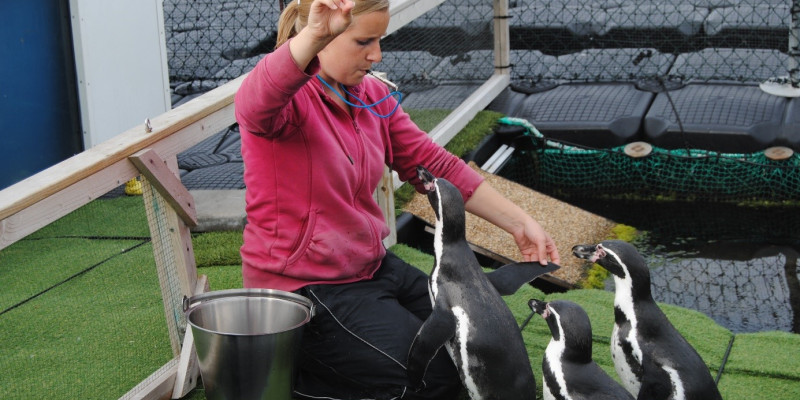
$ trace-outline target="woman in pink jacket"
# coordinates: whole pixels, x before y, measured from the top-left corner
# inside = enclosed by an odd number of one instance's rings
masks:
[[[527,261],[560,261],[553,240],[532,217],[498,193],[464,162],[437,145],[411,121],[384,84],[366,74],[381,58],[380,41],[389,23],[389,0],[293,0],[281,15],[276,50],[263,58],[245,79],[235,97],[236,117],[240,127],[245,170],[247,222],[242,249],[244,287],[278,289],[300,293],[314,301],[317,313],[305,330],[294,394],[298,397],[335,399],[452,398],[461,390],[458,376],[446,352],[440,352],[425,373],[426,388],[418,391],[407,390],[405,365],[408,349],[419,327],[432,310],[425,275],[387,251],[381,242],[389,232],[373,194],[387,165],[422,190],[414,168],[422,164],[436,176],[446,178],[460,188],[468,210],[511,233]]]

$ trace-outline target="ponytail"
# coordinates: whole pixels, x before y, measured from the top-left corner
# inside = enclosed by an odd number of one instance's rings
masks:
[[[299,16],[299,12],[297,2],[293,0],[285,7],[279,18],[276,42],[275,48],[276,49],[298,33],[297,24],[297,20]]]

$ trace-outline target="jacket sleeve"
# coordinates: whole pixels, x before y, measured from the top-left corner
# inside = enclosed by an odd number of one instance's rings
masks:
[[[289,50],[289,40],[277,49],[260,60],[250,73],[244,79],[234,98],[236,119],[240,126],[251,133],[261,136],[268,136],[281,130],[279,128],[288,123],[294,118],[303,118],[293,114],[305,109],[304,107],[286,107],[291,103],[298,92],[319,70],[319,60],[315,58],[305,71],[299,69],[293,59]]]
[[[435,176],[445,178],[456,186],[460,191],[465,202],[471,197],[475,190],[483,181],[483,177],[471,168],[462,160],[431,140],[427,133],[421,130],[400,107],[392,117],[389,123],[389,132],[393,155],[392,166],[402,181],[407,181],[414,186],[418,192],[423,193],[423,187],[416,174],[416,165],[423,165]]]

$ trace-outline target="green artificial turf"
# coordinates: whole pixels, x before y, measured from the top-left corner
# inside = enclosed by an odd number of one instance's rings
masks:
[[[51,288],[24,303],[0,315],[0,369],[1,397],[5,399],[25,399],[50,397],[92,399],[118,398],[172,358],[152,251],[150,245],[143,245],[126,252],[65,282],[58,276],[43,285]],[[22,292],[16,300],[29,297],[29,292]],[[27,263],[28,270],[34,271],[38,266]],[[43,268],[54,268],[52,263]],[[65,264],[69,264],[70,258],[65,258]],[[70,241],[64,245],[72,247]]]
[[[452,112],[452,110],[444,109],[407,109],[405,110],[409,115],[409,116],[420,129],[426,132],[430,132],[432,130]]]
[[[232,265],[241,265],[241,260],[240,249],[243,243],[243,235],[241,230],[235,231],[209,232],[193,235],[192,241],[197,267],[199,268],[211,266]]]

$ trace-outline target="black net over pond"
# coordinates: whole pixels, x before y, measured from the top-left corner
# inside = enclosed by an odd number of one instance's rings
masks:
[[[744,153],[733,153],[694,148],[666,149],[640,141],[613,147],[579,145],[544,135],[524,119],[507,117],[500,120],[505,131],[506,140],[515,150],[514,156],[504,166],[501,175],[527,186],[568,197],[572,196],[581,197],[587,196],[614,199],[665,200],[717,202],[797,202],[800,198],[800,154],[785,147],[783,156],[776,160],[769,150]]]

